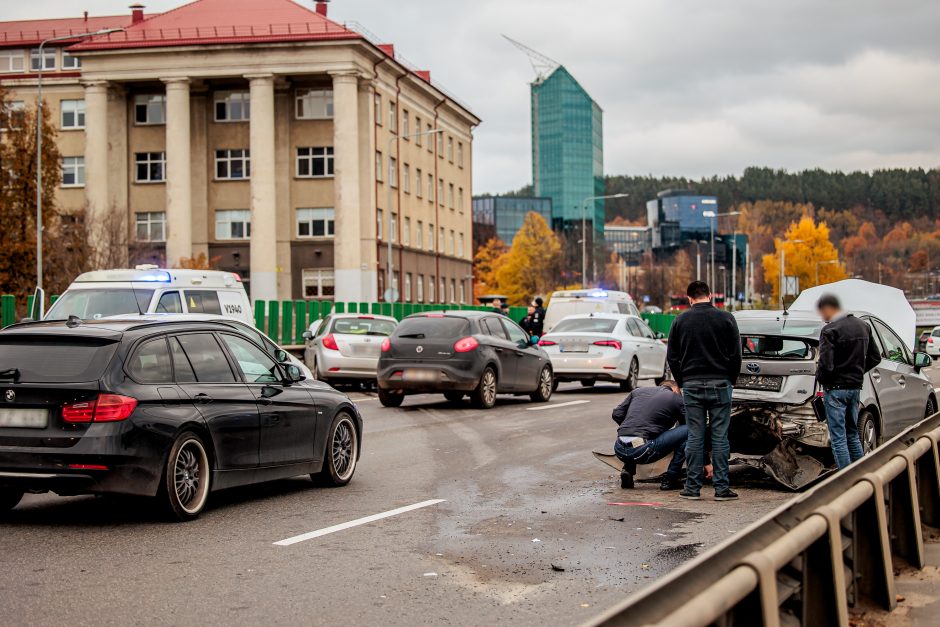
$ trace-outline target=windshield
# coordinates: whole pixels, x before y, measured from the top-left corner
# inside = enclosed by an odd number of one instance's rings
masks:
[[[154,290],[122,288],[94,288],[67,290],[55,303],[45,317],[46,320],[67,320],[71,314],[81,319],[97,319],[110,316],[147,312]]]
[[[556,325],[552,330],[553,333],[580,332],[593,333],[612,333],[618,321],[615,319],[593,318],[573,318],[563,320]]]
[[[412,318],[407,318],[400,323],[395,331],[395,336],[402,338],[429,339],[442,339],[457,338],[469,335],[469,324],[466,319],[454,317],[430,317],[421,316]]]
[[[744,358],[782,359],[811,359],[813,355],[813,350],[811,345],[803,339],[778,336],[766,336],[742,335],[742,346]]]
[[[395,330],[396,326],[393,322],[381,319],[359,318],[337,318],[333,325],[332,332],[339,334],[380,336],[389,336]]]
[[[16,371],[13,380],[24,382],[57,383],[93,381],[99,379],[113,356],[118,344],[110,340],[57,336],[31,336],[21,335],[0,338],[0,371]]]

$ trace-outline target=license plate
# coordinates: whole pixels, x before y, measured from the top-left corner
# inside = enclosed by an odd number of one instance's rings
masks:
[[[406,369],[403,374],[403,380],[411,382],[429,382],[437,380],[437,371],[426,369]]]
[[[48,410],[44,409],[24,409],[0,408],[0,428],[4,427],[17,428],[45,428],[48,423]]]
[[[735,387],[743,389],[770,391],[778,392],[782,389],[783,377],[781,376],[743,375],[738,377]]]
[[[566,353],[583,353],[588,351],[588,346],[585,344],[571,344],[567,345],[561,345],[561,352]]]

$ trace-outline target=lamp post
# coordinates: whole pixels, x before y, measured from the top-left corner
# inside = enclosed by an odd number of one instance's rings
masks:
[[[815,265],[815,284],[819,286],[819,269],[820,265],[833,264],[838,264],[841,262],[837,259],[832,260],[818,261]]]
[[[701,243],[708,243],[703,240],[696,240],[695,242],[697,247],[696,254],[696,280],[699,281],[701,280]]]
[[[781,309],[785,309],[785,298],[784,294],[785,288],[785,245],[788,243],[803,243],[805,240],[785,240],[781,242],[780,257],[779,297]]]
[[[591,196],[584,199],[581,206],[582,246],[582,279],[581,283],[582,289],[586,289],[586,269],[587,265],[586,242],[586,207],[588,202],[604,199],[620,198],[630,196],[626,193],[619,193],[617,194],[609,195]],[[593,218],[592,223],[593,226]]]
[[[709,285],[714,289],[714,283],[716,279],[715,270],[715,255],[714,242],[717,218],[721,217],[736,216],[742,212],[736,211],[722,213],[718,213],[714,211],[703,211],[702,216],[710,219],[710,239],[711,243],[710,258]],[[735,256],[736,254],[736,227],[735,229]]]
[[[37,289],[42,287],[42,154],[42,83],[44,60],[43,51],[46,44],[62,41],[78,40],[123,31],[123,28],[110,28],[91,32],[48,38],[41,42],[38,49],[39,63],[37,74],[37,108],[36,131],[36,223],[36,233],[37,238],[36,247]],[[43,311],[41,305],[39,310]]]

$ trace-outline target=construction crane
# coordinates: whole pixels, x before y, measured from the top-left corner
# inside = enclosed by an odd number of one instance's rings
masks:
[[[508,42],[521,51],[527,56],[539,81],[545,78],[562,64],[533,49],[505,35],[502,35]]]

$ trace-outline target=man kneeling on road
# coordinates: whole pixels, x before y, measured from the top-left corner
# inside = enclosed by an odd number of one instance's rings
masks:
[[[619,424],[618,437],[614,446],[615,455],[625,464],[621,473],[621,485],[624,489],[633,488],[637,464],[651,464],[672,453],[673,457],[666,471],[662,477],[661,490],[682,489],[681,472],[684,461],[688,429],[685,423],[685,407],[678,385],[672,381],[666,381],[657,387],[636,388],[612,412],[612,419]]]

